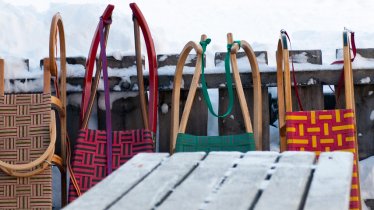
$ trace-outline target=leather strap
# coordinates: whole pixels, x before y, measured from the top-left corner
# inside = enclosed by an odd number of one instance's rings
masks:
[[[295,95],[297,99],[298,104],[300,111],[303,111],[304,110],[302,105],[298,90],[298,85],[295,74],[293,59],[292,55],[291,57],[292,74],[292,76],[294,85],[293,88],[294,86]],[[290,48],[292,51],[292,47],[290,38],[288,34],[285,30],[281,30],[281,33],[284,33],[286,36],[290,44]]]
[[[149,90],[148,113],[149,113],[148,117],[149,129],[151,129],[155,134],[157,130],[158,96],[158,82],[157,63],[156,54],[153,40],[147,23],[142,13],[138,7],[135,3],[131,3],[130,7],[133,13],[135,40],[136,44],[139,39],[139,33],[136,32],[137,23],[142,31],[146,46],[147,52],[149,72]],[[136,46],[136,51],[137,61],[141,59],[138,58],[141,56],[140,48]],[[138,81],[142,80],[142,74],[139,74],[139,68],[138,70]],[[144,97],[142,92],[140,92],[140,97]],[[146,115],[143,112],[143,119]],[[144,102],[140,102],[145,104],[145,98]],[[141,104],[142,107],[146,105]],[[141,85],[141,82],[138,83]]]

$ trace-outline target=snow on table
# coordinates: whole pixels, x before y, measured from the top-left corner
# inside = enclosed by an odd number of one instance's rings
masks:
[[[315,161],[315,154],[310,152],[285,152],[280,154],[275,152],[249,152],[244,154],[236,152],[212,152],[208,154],[199,152],[195,153],[177,153],[171,156],[164,154],[139,154],[81,197],[66,207],[65,210],[80,209],[203,209],[285,209],[289,210],[296,209],[349,209],[349,198],[353,161],[353,154],[346,152],[330,152],[322,153],[318,161]]]

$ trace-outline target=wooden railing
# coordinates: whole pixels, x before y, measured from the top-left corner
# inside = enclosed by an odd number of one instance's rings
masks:
[[[307,62],[314,65],[296,65],[296,77],[299,84],[299,94],[302,99],[304,109],[331,109],[335,107],[340,107],[345,97],[341,96],[335,105],[335,95],[323,93],[323,86],[337,86],[341,71],[341,66],[332,67],[327,65],[322,65],[322,54],[320,50],[300,50],[289,53],[295,57],[295,62],[299,62],[296,55],[302,55]],[[137,95],[137,77],[133,75],[123,77],[123,71],[130,71],[129,68],[135,69],[135,56],[126,56],[119,60],[109,57],[108,64],[114,76],[110,77],[110,85],[112,92],[117,92],[112,95],[112,112],[113,130],[142,128],[142,120],[140,112],[139,99]],[[354,69],[354,79],[359,150],[360,160],[374,154],[374,68]],[[174,70],[179,55],[158,55],[159,75],[159,128],[157,148],[161,152],[168,152],[170,135],[171,103],[173,76],[173,72],[164,73],[168,69]],[[268,58],[267,51],[256,52],[260,66],[262,84],[263,112],[263,149],[270,150],[270,139],[279,137],[269,135],[270,126],[277,120],[277,100],[269,95],[269,88],[276,87],[276,76],[275,67],[267,67]],[[67,81],[70,85],[76,87],[68,90],[68,130],[70,137],[74,143],[79,126],[79,115],[80,109],[79,104],[81,92],[79,90],[84,80],[80,77],[68,77]],[[207,126],[208,112],[201,91],[198,89],[187,127],[186,133],[201,135],[207,135]],[[226,109],[228,102],[227,91],[224,84],[225,80],[223,65],[224,53],[216,53],[215,62],[217,73],[210,73],[206,75],[207,87],[218,89],[219,95],[218,105],[220,112]],[[228,117],[219,120],[219,135],[227,134],[244,132],[244,125],[240,110],[239,103],[236,102],[232,112]],[[252,80],[249,64],[240,69],[242,82],[252,118],[253,116],[253,97]],[[100,99],[104,95],[99,90],[97,104],[97,124],[99,129],[105,129],[105,111],[101,109]],[[181,109],[183,108],[187,95],[192,76],[192,74],[183,74],[184,87],[181,93]],[[81,57],[68,58],[68,64],[80,65],[84,68],[85,58]],[[369,59],[374,57],[373,49],[359,49],[358,54]],[[190,62],[186,66],[194,67],[196,60],[195,56],[191,55]],[[24,83],[35,79],[16,79]],[[243,57],[244,54],[239,53],[238,58]],[[146,77],[145,84],[149,83]],[[30,88],[30,92],[35,91]],[[14,84],[15,80],[10,81]],[[294,103],[296,108],[296,101]]]

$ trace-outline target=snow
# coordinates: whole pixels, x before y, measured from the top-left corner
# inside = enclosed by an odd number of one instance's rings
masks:
[[[307,85],[312,85],[317,84],[317,81],[315,79],[311,78],[310,78],[307,83]]]
[[[279,124],[277,119],[274,123],[274,126],[269,125],[270,130],[269,134],[270,138],[270,151],[274,151],[279,152],[280,150],[280,143],[279,138],[280,140],[279,133]]]
[[[80,107],[81,105],[82,94],[80,93],[75,93],[73,94],[69,94],[67,97],[67,104],[77,107]]]
[[[125,99],[131,97],[135,97],[139,95],[140,94],[136,91],[137,92],[131,91],[127,91],[129,92],[111,92],[110,97],[110,109],[112,109],[113,102],[117,101],[119,99],[123,98]],[[101,110],[105,110],[105,98],[104,93],[102,93],[99,95],[98,106],[100,109]]]
[[[374,197],[374,156],[373,156],[366,159],[360,161],[359,167],[360,171],[360,181],[361,195],[362,199],[373,199]]]
[[[361,85],[362,84],[366,84],[370,83],[371,80],[370,77],[366,77],[360,80]]]
[[[372,110],[370,114],[370,120],[372,120],[373,122],[374,118],[374,110]]]
[[[161,106],[161,110],[162,114],[167,114],[169,109],[169,106],[165,103],[164,102]]]
[[[161,61],[161,62],[166,60],[168,56],[166,55],[161,56],[158,60],[159,61]]]

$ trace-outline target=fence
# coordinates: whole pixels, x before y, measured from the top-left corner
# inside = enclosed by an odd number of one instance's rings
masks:
[[[322,64],[322,50],[299,50],[289,52],[294,59],[295,63],[304,63],[296,66],[296,77],[299,84],[299,92],[304,109],[329,109],[343,106],[344,96],[340,97],[336,102],[333,94],[324,94],[324,85],[337,86],[341,71],[341,66],[330,67]],[[111,90],[113,130],[129,129],[142,127],[142,119],[140,113],[139,98],[137,92],[137,79],[135,75],[135,56],[125,56],[118,60],[113,57],[108,57],[108,65],[110,69],[110,86]],[[373,68],[369,67],[354,69],[355,98],[356,104],[359,153],[360,159],[374,155],[374,64]],[[163,152],[168,152],[169,148],[171,112],[170,114],[173,78],[173,73],[179,55],[158,55],[159,75],[159,122],[158,151]],[[268,58],[267,51],[255,52],[260,66],[262,84],[263,124],[263,150],[270,150],[270,139],[275,137],[269,135],[270,127],[277,119],[276,99],[269,94],[271,88],[276,86],[276,69],[267,66]],[[79,121],[81,89],[83,81],[85,58],[81,57],[67,58],[69,72],[68,81],[68,104],[67,108],[68,132],[73,142],[79,127]],[[208,112],[201,91],[198,89],[187,126],[186,133],[201,135],[207,135],[207,126]],[[218,105],[220,112],[226,109],[228,102],[227,91],[224,84],[225,80],[223,67],[224,53],[216,53],[215,57],[216,73],[212,72],[206,75],[207,87],[218,89],[219,94]],[[232,112],[228,117],[219,119],[219,135],[244,132],[244,125],[238,101],[236,102]],[[253,100],[252,77],[248,66],[240,65],[241,77],[251,116],[253,118]],[[98,97],[95,107],[97,111],[97,125],[99,129],[105,129],[105,113],[102,101],[103,94],[99,87]],[[184,83],[181,94],[181,109],[183,109],[192,77],[191,71],[187,71],[183,76]],[[374,49],[358,49],[358,54],[365,58],[374,58]],[[12,85],[27,83],[37,79],[14,79],[9,81]],[[185,66],[194,67],[196,60],[196,55],[190,55],[189,62]],[[244,57],[244,53],[238,53],[238,58]],[[29,88],[26,92],[34,92],[35,90]],[[297,111],[296,100],[292,102]],[[147,77],[144,84],[148,84]]]

